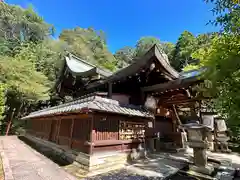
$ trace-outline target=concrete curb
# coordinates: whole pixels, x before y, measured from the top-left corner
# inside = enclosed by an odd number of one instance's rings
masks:
[[[3,151],[4,147],[2,142],[1,140],[1,145],[2,147],[0,155],[1,154],[3,168],[4,174],[4,180],[14,180],[13,174],[11,169],[10,166],[9,161],[7,157]]]

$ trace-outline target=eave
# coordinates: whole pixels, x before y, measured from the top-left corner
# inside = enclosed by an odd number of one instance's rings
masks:
[[[119,81],[123,79],[125,79],[130,76],[134,76],[142,71],[146,71],[150,66],[153,62],[155,60],[157,60],[157,62],[160,66],[160,70],[162,74],[167,78],[165,79],[172,80],[176,79],[179,77],[179,73],[172,67],[163,55],[163,54],[160,49],[157,45],[154,45],[142,58],[134,60],[134,62],[125,68],[122,69],[113,74],[105,79],[92,83],[89,84],[86,88],[88,89],[96,87],[109,82],[114,82]]]

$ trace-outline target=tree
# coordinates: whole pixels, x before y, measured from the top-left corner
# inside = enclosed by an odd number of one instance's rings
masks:
[[[6,105],[6,113],[5,122],[11,125],[12,117],[18,116],[24,106],[28,104],[34,103],[39,100],[44,99],[48,99],[49,97],[48,92],[50,87],[49,84],[50,84],[46,76],[41,73],[36,71],[34,64],[30,61],[25,60],[26,57],[22,57],[22,55],[17,55],[13,57],[4,56],[0,56],[0,82],[6,84],[6,97],[7,97],[5,105]],[[34,58],[33,54],[29,51],[29,58]],[[22,51],[26,50],[23,47]],[[21,53],[24,54],[26,53]],[[6,123],[5,126],[6,128]]]
[[[169,42],[163,42],[165,43],[161,43],[161,46],[163,50],[166,54],[167,55],[170,62],[171,63],[173,58],[173,54],[175,49],[175,45],[173,43]]]
[[[38,44],[34,47],[28,47],[34,49],[36,56],[33,63],[35,64],[36,70],[42,72],[48,79],[51,83],[51,85],[55,85],[54,84],[59,75],[59,72],[63,64],[65,56],[69,48],[66,42],[59,40],[46,39],[41,43]]]
[[[213,10],[218,16],[213,23],[221,25],[222,29],[219,34],[214,34],[211,39],[210,43],[207,48],[203,47],[193,53],[193,58],[200,59],[199,67],[207,67],[207,71],[203,75],[208,81],[212,85],[202,90],[208,91],[214,99],[214,104],[222,116],[226,118],[229,126],[233,132],[236,137],[240,135],[240,91],[240,47],[240,37],[239,33],[240,25],[240,10],[239,5],[234,1],[222,0],[224,1],[216,0],[212,0],[215,6]],[[224,10],[228,9],[227,12]]]
[[[142,57],[148,50],[156,44],[157,45],[162,46],[159,44],[161,44],[159,39],[154,37],[149,36],[145,37],[140,38],[140,41],[139,39],[136,45],[135,53],[135,57],[138,58]]]
[[[53,27],[44,21],[43,18],[35,13],[32,7],[26,9],[13,5],[9,5],[5,3],[0,3],[0,75],[1,73],[0,84],[5,86],[5,95],[6,99],[4,106],[5,112],[5,116],[2,122],[3,127],[13,119],[11,118],[19,115],[19,114],[26,105],[34,104],[36,101],[49,98],[50,80],[45,75],[46,73],[40,72],[44,70],[39,68],[43,63],[42,55],[40,59],[39,49],[38,47],[53,34]],[[0,102],[2,103],[2,99],[0,97]],[[1,109],[2,111],[2,104],[0,105]]]
[[[18,45],[19,45],[24,42],[26,43],[28,42],[32,42],[36,43],[45,39],[52,35],[54,31],[52,26],[44,22],[43,18],[38,15],[34,12],[33,8],[31,7],[24,9],[18,6],[13,5],[9,5],[5,3],[0,3],[0,46],[1,52],[6,54],[7,53],[12,54]]]
[[[240,36],[230,35],[231,34],[226,34],[219,37],[215,37],[212,41],[211,46],[207,49],[201,49],[192,55],[200,60],[200,66],[203,67],[203,66],[208,68],[207,72],[204,75],[206,79],[210,80],[211,84],[211,88],[209,90],[212,96],[216,99],[215,104],[219,111],[224,116],[228,119],[228,122],[231,127],[236,127],[240,126],[240,57],[239,59],[240,51]]]
[[[183,67],[194,62],[195,61],[191,58],[191,54],[195,51],[197,47],[197,43],[196,39],[193,34],[187,31],[184,31],[180,36],[177,41],[174,52],[173,53],[172,62],[171,60],[172,65],[176,70],[181,71]]]
[[[67,43],[69,46],[70,51],[84,60],[90,61],[89,62],[108,69],[112,71],[115,69],[116,60],[112,54],[109,51],[106,44],[106,40],[103,31],[96,31],[92,28],[87,28],[85,29],[83,28],[78,27],[73,29],[67,30],[63,30],[59,38]]]
[[[131,63],[132,63],[132,61],[135,55],[135,49],[131,47],[127,46],[125,47],[124,47],[115,52],[114,56],[117,61],[117,68],[121,68],[125,67]]]
[[[205,2],[210,3],[210,2],[214,4],[214,8],[212,10],[217,16],[217,18],[213,21],[209,21],[213,24],[216,25],[220,25],[222,28],[221,32],[222,31],[223,31],[227,33],[234,33],[239,35],[240,33],[240,4],[238,0],[204,0]]]

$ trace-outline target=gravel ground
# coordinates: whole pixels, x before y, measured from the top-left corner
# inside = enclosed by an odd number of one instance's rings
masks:
[[[85,180],[160,180],[163,178],[157,177],[152,177],[142,176],[134,174],[129,173],[127,170],[123,169],[119,170],[111,171],[111,172],[99,175],[86,178]]]
[[[141,176],[129,173],[127,170],[123,169],[122,170],[118,170],[103,174],[91,177],[86,178],[85,180],[161,180],[165,178],[157,177],[153,177]],[[193,177],[181,174],[176,174],[172,176],[165,179],[166,180],[198,180],[198,178]]]

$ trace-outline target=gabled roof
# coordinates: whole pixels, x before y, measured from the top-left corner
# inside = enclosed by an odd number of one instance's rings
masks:
[[[61,84],[63,81],[65,74],[70,72],[73,77],[78,77],[83,78],[90,77],[88,78],[94,77],[100,75],[101,78],[105,78],[111,75],[112,74],[110,71],[104,70],[90,63],[85,61],[78,57],[70,53],[67,53],[69,54],[65,57],[63,65],[61,71],[61,73],[55,85],[55,87],[59,93],[61,86]]]
[[[118,101],[101,97],[96,95],[95,93],[92,94],[84,96],[77,100],[63,104],[53,107],[34,112],[30,113],[28,116],[21,118],[23,119],[27,119],[39,117],[44,116],[54,115],[64,113],[76,112],[80,112],[83,110],[97,111],[104,112],[119,114],[133,116],[149,118],[154,118],[153,114],[145,110],[135,106],[129,105],[120,105]]]
[[[91,76],[99,74],[100,75],[104,77],[110,76],[112,73],[106,70],[104,70],[81,59],[74,55],[69,53],[69,55],[65,57],[66,64],[68,69],[72,74],[74,76],[88,77]]]
[[[162,73],[173,79],[175,79],[179,77],[179,73],[170,65],[168,60],[164,53],[160,49],[157,45],[154,45],[142,58],[134,60],[134,62],[125,68],[122,69],[118,71],[108,78],[109,79],[113,81],[115,80],[119,80],[120,78],[125,77],[130,75],[135,74],[139,72],[139,70],[146,69],[146,65],[150,65],[152,63],[153,59],[153,57],[155,57],[162,67]]]
[[[86,87],[89,88],[95,87],[101,84],[105,84],[107,82],[112,82],[117,81],[128,76],[131,76],[136,74],[146,69],[150,66],[154,59],[160,64],[161,68],[161,72],[167,77],[171,80],[176,79],[179,77],[179,73],[171,66],[167,58],[167,55],[163,52],[160,49],[157,45],[154,45],[142,58],[134,60],[133,63],[126,67],[118,71],[105,79],[92,83],[91,83]]]

